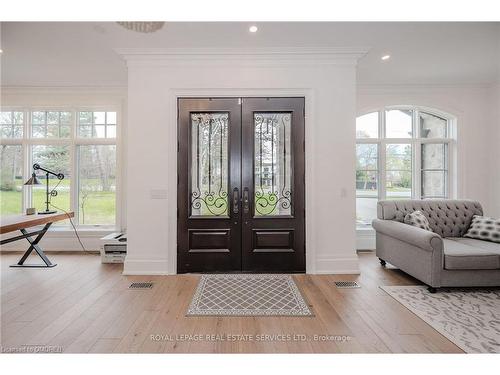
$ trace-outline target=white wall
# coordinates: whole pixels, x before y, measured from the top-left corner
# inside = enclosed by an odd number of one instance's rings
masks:
[[[355,191],[354,187],[355,163],[355,62],[359,54],[327,52],[282,51],[275,48],[272,52],[227,52],[207,51],[184,54],[166,51],[122,51],[128,62],[129,121],[127,166],[129,170],[127,189],[129,196],[134,198],[128,201],[128,252],[124,272],[128,274],[171,274],[176,272],[176,193],[177,187],[176,136],[176,97],[182,96],[306,96],[306,267],[308,273],[358,273],[358,264],[355,252]],[[152,199],[151,190],[166,191],[166,200]]]
[[[126,136],[127,121],[126,116],[126,87],[1,87],[1,96],[0,107],[5,108],[18,108],[22,109],[36,107],[43,108],[70,109],[86,107],[104,107],[117,109],[119,116],[119,128],[117,134],[118,154],[117,163],[120,181],[125,181],[127,171],[123,162],[126,152],[126,144],[120,141]],[[56,228],[46,233],[40,244],[45,250],[56,251],[80,251],[81,248],[71,228]],[[101,245],[100,238],[111,231],[105,230],[86,229],[78,231],[87,250],[98,250]],[[118,215],[117,222],[118,229],[126,227],[126,186],[123,182],[118,188],[119,200],[117,204]],[[28,241],[22,240],[1,246],[1,251],[23,251],[27,249]],[[20,233],[11,233],[1,236],[7,238]]]
[[[357,94],[357,109],[358,115],[390,105],[418,105],[438,109],[456,116],[458,136],[457,147],[458,156],[457,161],[457,197],[479,200],[482,204],[486,215],[500,217],[500,162],[500,144],[498,108],[500,104],[498,93],[498,86],[424,86],[415,85],[411,86],[371,86],[358,87]]]
[[[496,111],[496,138],[492,137],[494,144],[494,150],[496,151],[496,155],[494,155],[493,163],[494,181],[492,185],[492,189],[494,202],[495,206],[493,213],[493,217],[500,217],[500,84],[496,84],[492,89],[493,107]]]

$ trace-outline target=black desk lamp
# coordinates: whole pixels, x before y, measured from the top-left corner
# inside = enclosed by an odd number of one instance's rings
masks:
[[[33,171],[40,170],[46,173],[46,210],[38,213],[41,214],[49,214],[56,213],[57,211],[49,209],[50,201],[50,196],[54,197],[57,196],[57,192],[55,188],[49,191],[49,175],[55,176],[60,180],[64,180],[64,174],[60,173],[56,173],[42,167],[38,164],[34,163],[33,166]],[[37,178],[34,171],[31,178],[23,185],[42,185]]]

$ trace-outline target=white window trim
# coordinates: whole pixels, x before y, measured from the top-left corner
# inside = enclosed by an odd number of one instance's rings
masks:
[[[432,108],[422,106],[408,105],[392,105],[359,113],[358,117],[369,114],[374,112],[378,112],[378,138],[356,138],[356,144],[378,144],[378,193],[377,198],[373,198],[379,200],[386,199],[386,144],[412,144],[412,199],[421,199],[422,193],[421,177],[422,173],[421,164],[421,145],[437,143],[447,145],[447,163],[446,198],[456,198],[456,177],[455,164],[457,142],[456,138],[457,130],[456,131],[457,122],[456,117],[448,113]],[[389,110],[413,110],[412,127],[412,132],[415,136],[411,138],[385,138],[385,113]],[[420,138],[420,128],[418,125],[418,116],[419,112],[423,112],[438,116],[447,120],[447,138]],[[368,224],[357,224],[357,230],[366,230],[372,227]],[[356,198],[371,198],[373,197],[366,197],[356,195]]]
[[[75,212],[75,219],[79,216],[78,197],[78,175],[76,155],[77,148],[81,145],[116,145],[116,158],[115,225],[84,224],[74,223],[80,229],[92,231],[102,231],[119,230],[122,226],[121,220],[122,180],[121,155],[122,123],[121,108],[117,105],[103,105],[87,106],[9,106],[1,107],[0,111],[22,111],[24,118],[22,138],[0,138],[0,145],[20,145],[22,149],[23,164],[22,168],[23,182],[31,176],[33,163],[32,159],[31,146],[36,145],[68,145],[70,149],[70,165],[72,176],[70,183],[70,210]],[[31,113],[36,111],[66,111],[72,113],[71,129],[70,138],[31,138],[32,126]],[[78,128],[77,113],[86,111],[99,112],[99,111],[116,112],[116,138],[88,138],[78,137]],[[22,212],[26,212],[26,208],[31,207],[32,201],[31,186],[27,186],[22,192]],[[59,231],[72,231],[71,226],[58,226],[53,228]]]

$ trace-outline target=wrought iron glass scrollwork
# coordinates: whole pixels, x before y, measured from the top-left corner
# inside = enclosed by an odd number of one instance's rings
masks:
[[[228,113],[191,113],[191,216],[228,216],[228,210],[229,206],[228,195]]]
[[[292,206],[293,202],[292,198],[291,181],[291,114],[289,113],[254,113],[255,140],[255,152],[254,201],[254,214],[257,216],[288,216],[292,214]]]

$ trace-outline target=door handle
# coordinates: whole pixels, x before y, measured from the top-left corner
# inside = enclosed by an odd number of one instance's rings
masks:
[[[249,212],[249,191],[248,187],[245,187],[243,193],[243,210],[244,214],[248,214]]]
[[[238,188],[234,188],[233,191],[233,212],[234,214],[238,214],[239,212],[239,190]]]

